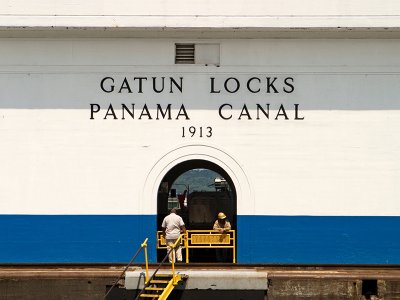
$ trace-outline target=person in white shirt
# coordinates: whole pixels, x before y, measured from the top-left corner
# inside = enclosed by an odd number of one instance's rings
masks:
[[[172,251],[170,252],[172,246],[180,236],[181,232],[185,233],[186,231],[185,225],[182,218],[176,214],[176,208],[172,208],[169,215],[165,217],[162,223],[162,227],[163,235],[166,240],[167,249],[167,253],[169,253],[169,262],[172,263],[173,255]],[[175,257],[178,262],[182,262],[182,248],[180,243],[175,249]]]

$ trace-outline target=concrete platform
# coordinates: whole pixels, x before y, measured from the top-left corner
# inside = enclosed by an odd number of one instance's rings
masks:
[[[184,289],[188,290],[192,289],[201,290],[268,290],[268,273],[265,271],[259,271],[252,269],[205,269],[201,270],[195,269],[176,269],[177,273],[188,278],[184,282],[177,287],[177,289]],[[125,289],[134,289],[143,288],[145,273],[143,269],[131,272],[127,272],[125,278]],[[171,274],[166,270],[161,270],[159,274]],[[154,270],[150,270],[149,275],[153,274]]]

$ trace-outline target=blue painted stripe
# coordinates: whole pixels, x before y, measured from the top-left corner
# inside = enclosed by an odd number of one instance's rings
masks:
[[[240,215],[236,218],[238,222],[237,241],[237,263],[319,264],[400,264],[400,217],[325,217],[297,216],[246,216]],[[0,240],[0,263],[124,263],[128,262],[144,239],[149,236],[149,255],[151,263],[156,261],[155,241],[156,215],[127,215],[123,216],[109,215],[104,216],[78,215],[69,216],[63,215],[0,215],[0,226],[2,233]],[[138,261],[143,262],[143,255]]]
[[[238,224],[238,261],[242,263],[268,263],[297,264],[400,264],[400,217],[344,217],[334,216],[330,217],[322,216],[317,217],[311,216],[242,216],[237,216]]]
[[[152,262],[156,261],[155,240],[156,215],[133,215],[125,216],[107,215],[103,216],[95,215],[0,215],[0,227],[2,231],[0,242],[0,263],[74,263],[129,262],[136,251],[145,238],[149,236],[149,257]],[[143,261],[142,255],[138,261]]]

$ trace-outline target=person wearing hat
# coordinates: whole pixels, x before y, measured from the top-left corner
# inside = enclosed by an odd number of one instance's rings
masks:
[[[229,221],[227,220],[226,216],[223,212],[219,212],[221,213],[218,213],[218,217],[214,224],[213,229],[218,231],[222,234],[224,234],[231,230],[231,225]],[[216,251],[216,258],[217,262],[226,262],[227,260],[227,248],[217,248]]]
[[[225,233],[231,230],[231,226],[230,222],[226,219],[226,215],[222,212],[219,212],[221,213],[218,213],[218,217],[214,224],[213,228],[214,230],[218,230],[221,233]]]

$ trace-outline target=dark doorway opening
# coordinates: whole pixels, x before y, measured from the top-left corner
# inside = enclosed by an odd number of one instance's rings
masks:
[[[377,280],[363,280],[362,283],[362,295],[365,296],[365,299],[371,299],[371,296],[377,296],[378,288],[377,284]]]
[[[161,230],[161,225],[164,217],[168,215],[171,208],[177,208],[177,213],[183,218],[186,228],[190,230],[211,230],[219,212],[224,212],[231,224],[233,230],[237,230],[237,199],[236,190],[232,180],[226,171],[216,164],[205,160],[190,160],[181,163],[172,168],[164,177],[158,189],[157,206],[157,230]],[[216,262],[216,249],[190,249],[190,262]],[[161,261],[166,254],[166,250],[157,250],[157,260]],[[229,250],[227,260],[227,262],[232,262],[233,255],[233,251]]]

